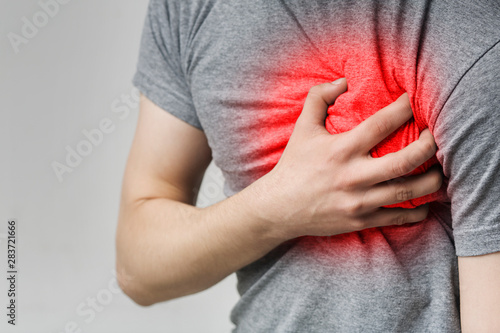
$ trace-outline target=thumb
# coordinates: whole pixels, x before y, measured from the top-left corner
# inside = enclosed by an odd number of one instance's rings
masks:
[[[329,105],[333,104],[338,96],[339,96],[347,90],[347,82],[345,78],[341,78],[331,83],[326,83],[314,86],[310,89],[304,104],[303,109],[297,121],[303,123],[303,125],[320,125],[324,127],[324,123],[327,111]]]

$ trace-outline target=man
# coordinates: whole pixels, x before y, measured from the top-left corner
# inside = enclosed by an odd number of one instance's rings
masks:
[[[500,101],[500,5],[494,1],[460,3],[455,1],[240,1],[236,2],[153,0],[150,5],[144,32],[138,71],[133,81],[144,95],[138,126],[125,174],[117,240],[117,267],[120,285],[137,303],[147,305],[204,290],[236,270],[241,299],[231,313],[236,332],[327,332],[459,332],[461,319],[463,332],[491,332],[500,331],[500,232],[498,196],[500,191],[499,120],[494,116]],[[429,159],[435,150],[431,132],[438,146],[437,157],[449,179],[448,194],[452,203],[434,202],[427,208],[379,208],[434,193],[440,187],[440,175],[435,169],[402,182],[388,181],[404,175]],[[202,210],[192,206],[203,173],[211,159],[224,171],[227,200]],[[409,118],[411,104],[415,118],[398,129]],[[390,226],[425,219],[421,223]]]

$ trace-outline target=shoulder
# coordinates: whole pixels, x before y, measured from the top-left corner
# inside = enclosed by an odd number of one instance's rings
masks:
[[[432,131],[439,115],[449,99],[459,85],[463,84],[463,79],[473,67],[488,65],[486,63],[478,65],[479,61],[500,42],[500,5],[499,1],[486,0],[475,2],[441,1],[430,1],[425,23],[421,37],[421,46],[417,77],[420,82],[418,94],[426,102],[425,106],[427,122]]]

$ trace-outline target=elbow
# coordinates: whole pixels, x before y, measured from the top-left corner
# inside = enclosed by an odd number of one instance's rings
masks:
[[[117,263],[116,267],[117,277],[117,283],[119,287],[123,292],[126,295],[136,304],[143,307],[148,307],[157,303],[164,302],[183,296],[184,294],[180,295],[171,291],[176,289],[165,286],[160,287],[147,279],[147,276],[137,273],[137,271],[125,268],[125,266]]]
[[[160,302],[164,302],[186,295],[184,294],[179,294],[175,293],[156,290],[149,285],[140,281],[143,280],[127,273],[122,269],[120,272],[117,268],[117,281],[118,285],[125,295],[126,295],[136,304],[143,307],[148,307]],[[170,291],[173,289],[166,289]]]
[[[128,290],[126,292],[124,289],[124,293],[136,304],[142,307],[148,307],[156,303],[144,295],[143,294]]]
[[[117,285],[122,291],[126,295],[136,304],[145,307],[150,306],[157,303],[151,299],[151,294],[148,290],[144,276],[140,274],[141,268],[137,266],[137,258],[133,255],[137,252],[129,250],[133,247],[131,242],[128,239],[128,235],[122,231],[127,229],[118,227],[116,238],[116,250],[115,265]],[[119,224],[123,222],[120,220]]]
[[[144,298],[140,297],[132,296],[129,294],[126,295],[136,304],[142,307],[148,307],[154,304],[156,303]]]
[[[178,282],[174,287],[173,283],[166,283],[160,288],[144,282],[145,279],[140,277],[139,275],[132,275],[127,271],[117,266],[117,281],[118,285],[125,295],[126,295],[136,304],[143,307],[148,307],[157,303],[169,301],[178,298],[196,293],[207,288],[194,288]]]
[[[118,285],[125,295],[126,295],[135,303],[143,307],[149,307],[157,302],[151,298],[151,293],[147,291],[146,286],[140,282],[136,275],[130,274],[124,268],[117,265],[116,272],[117,270],[117,281]]]

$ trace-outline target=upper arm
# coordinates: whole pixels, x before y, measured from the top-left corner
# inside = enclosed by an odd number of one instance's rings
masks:
[[[500,195],[500,128],[500,43],[498,43],[473,64],[473,65],[462,78],[448,99],[435,123],[433,133],[438,147],[437,156],[442,165],[445,176],[449,178],[448,193],[451,200],[452,226],[457,256],[467,257],[483,255],[500,251],[500,207],[498,199]]]
[[[449,180],[448,193],[451,200],[451,210],[456,253],[459,258],[459,273],[461,317],[464,332],[500,332],[500,186],[500,101],[500,44],[497,44],[481,57],[462,79],[445,105],[434,127],[434,135],[439,149],[437,155]]]
[[[472,257],[458,257],[459,269],[462,331],[465,333],[472,332],[500,332],[500,251],[496,253]]]
[[[162,253],[157,251],[165,242],[165,238],[177,227],[186,229],[184,215],[197,210],[189,206],[195,203],[198,190],[204,173],[211,159],[211,152],[194,104],[188,80],[185,73],[178,36],[178,26],[176,9],[177,1],[150,1],[143,30],[137,70],[132,83],[142,92],[139,117],[135,135],[133,140],[124,175],[116,238],[117,256],[116,260],[118,279],[122,288],[146,304],[151,300],[149,293],[159,285],[166,283],[160,275],[166,271],[157,265]],[[157,253],[152,260],[145,260],[144,255],[152,252]],[[172,254],[171,249],[164,248],[163,254]]]
[[[179,42],[180,28],[178,8],[175,2],[151,1],[147,13],[142,34],[138,65],[133,81],[134,85],[142,92],[140,114],[125,173],[122,192],[122,202],[126,204],[132,201],[160,197],[193,204],[204,172],[211,159],[211,152],[197,114],[185,69],[185,58],[181,57],[183,44]]]
[[[187,203],[193,204],[204,173],[211,159],[211,151],[208,145],[206,137],[203,131],[190,125],[165,111],[145,97],[141,96],[140,112],[136,131],[128,159],[123,182],[122,195],[122,202],[125,204],[151,198],[166,198]]]

